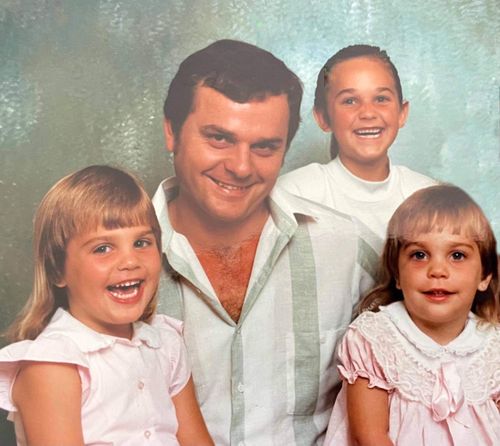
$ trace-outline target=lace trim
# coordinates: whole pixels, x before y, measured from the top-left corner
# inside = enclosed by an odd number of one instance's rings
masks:
[[[433,388],[437,378],[437,373],[441,365],[440,358],[435,358],[427,364],[423,363],[422,353],[404,337],[388,316],[383,313],[364,312],[358,317],[353,324],[370,343],[375,357],[383,369],[389,384],[395,387],[400,394],[407,400],[423,402],[427,407],[431,406]],[[487,339],[483,347],[467,356],[457,355],[451,356],[457,363],[466,401],[472,404],[483,403],[500,390],[500,331],[496,328]],[[450,358],[449,351],[446,358]]]
[[[446,356],[447,358],[450,354],[464,357],[481,349],[482,347],[482,340],[475,332],[474,342],[470,345],[466,346],[462,345],[458,348],[455,346],[444,346],[439,349],[428,347],[417,341],[408,326],[403,315],[399,314],[399,308],[395,311],[389,311],[390,305],[383,313],[390,319],[397,328],[400,333],[404,335],[406,339],[420,351],[431,358],[438,359]],[[408,319],[410,317],[405,314]]]

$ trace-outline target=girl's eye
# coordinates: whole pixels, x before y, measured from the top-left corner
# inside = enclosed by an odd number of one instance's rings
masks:
[[[422,251],[416,251],[411,253],[410,257],[416,260],[422,260],[426,259],[426,253]]]
[[[355,104],[356,100],[356,99],[352,97],[347,97],[349,98],[344,98],[341,103],[347,105],[351,105]]]
[[[103,254],[109,252],[111,249],[112,248],[108,245],[98,245],[93,251],[93,253],[99,254]]]
[[[134,247],[139,248],[144,248],[152,245],[153,243],[153,241],[149,239],[139,239],[134,242]]]
[[[453,260],[462,260],[466,257],[464,253],[459,251],[456,251],[451,254]]]

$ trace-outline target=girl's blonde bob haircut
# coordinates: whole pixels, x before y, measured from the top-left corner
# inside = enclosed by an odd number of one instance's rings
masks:
[[[67,246],[72,237],[78,234],[95,230],[101,226],[108,230],[136,226],[151,226],[160,255],[161,253],[161,232],[152,203],[139,180],[124,171],[108,166],[90,166],[64,177],[53,186],[43,198],[36,212],[34,222],[34,276],[32,292],[24,307],[14,322],[6,332],[6,336],[13,341],[36,338],[47,325],[58,307],[68,308],[66,290],[57,286],[64,273]],[[148,304],[140,320],[149,322],[156,308],[157,301],[156,294]]]
[[[477,244],[481,261],[483,279],[491,274],[491,278],[488,288],[484,291],[477,291],[472,306],[471,310],[484,321],[496,324],[500,322],[498,263],[495,238],[489,223],[479,206],[472,199],[467,193],[455,186],[444,184],[422,189],[414,193],[400,205],[393,215],[388,224],[387,237],[383,253],[379,285],[366,296],[360,304],[359,311],[378,311],[379,306],[389,304],[393,302],[403,300],[402,292],[396,286],[398,275],[398,262],[400,250],[418,234],[447,230],[455,234],[460,234],[472,239]]]

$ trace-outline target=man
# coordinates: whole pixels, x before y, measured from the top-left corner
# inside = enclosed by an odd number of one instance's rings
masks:
[[[339,382],[332,357],[335,343],[349,322],[359,295],[371,285],[376,256],[361,232],[366,230],[350,218],[274,188],[285,153],[298,128],[302,88],[299,80],[283,63],[268,52],[243,42],[222,39],[193,54],[183,61],[170,86],[164,108],[166,144],[174,159],[176,177],[165,180],[155,194],[154,202],[163,232],[164,272],[160,286],[160,311],[185,321],[184,335],[191,361],[198,398],[208,427],[217,445],[312,445],[323,438],[333,403],[332,389]]]

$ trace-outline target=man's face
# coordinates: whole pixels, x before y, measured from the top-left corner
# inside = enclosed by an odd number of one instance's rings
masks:
[[[170,124],[167,120],[165,126],[168,151],[175,152],[174,165],[179,184],[179,195],[175,202],[178,209],[182,208],[185,217],[193,218],[203,224],[250,224],[260,221],[268,215],[267,198],[278,177],[286,149],[289,115],[287,95],[268,96],[264,99],[241,103],[235,102],[212,88],[200,86],[195,91],[192,110],[175,139]]]

